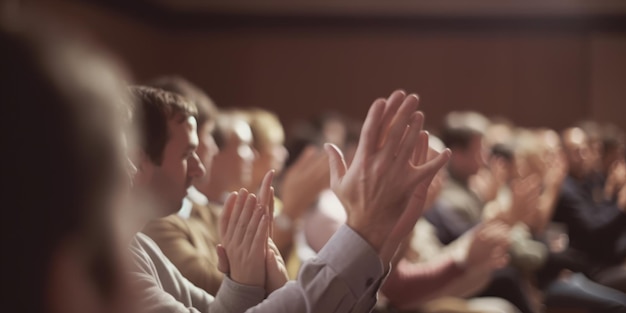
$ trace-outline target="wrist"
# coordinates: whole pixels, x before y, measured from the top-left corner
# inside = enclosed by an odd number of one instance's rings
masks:
[[[372,224],[370,221],[369,223],[361,222],[350,219],[349,218],[346,224],[358,234],[378,253],[380,253],[382,249],[388,234],[387,228],[382,225]]]

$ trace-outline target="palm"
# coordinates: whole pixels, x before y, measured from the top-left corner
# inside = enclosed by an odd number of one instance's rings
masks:
[[[346,209],[348,217],[347,224],[362,235],[380,253],[384,260],[389,261],[398,245],[410,231],[421,214],[429,185],[434,175],[449,159],[449,150],[426,163],[426,153],[428,149],[428,134],[422,131],[423,117],[422,113],[417,111],[418,98],[413,95],[407,97],[403,92],[396,91],[387,100],[379,99],[372,106],[363,127],[358,147],[352,164],[348,169],[338,148],[331,145],[325,146],[330,159],[331,175],[331,187]]]

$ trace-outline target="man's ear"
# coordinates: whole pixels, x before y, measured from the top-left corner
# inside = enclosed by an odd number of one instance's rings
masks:
[[[148,155],[142,149],[138,149],[135,154],[135,164],[137,168],[137,173],[135,174],[134,183],[136,186],[140,186],[144,185],[149,182],[153,174],[154,168],[154,164]]]

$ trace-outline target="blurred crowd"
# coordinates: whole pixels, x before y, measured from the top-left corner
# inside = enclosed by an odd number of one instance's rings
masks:
[[[293,129],[283,129],[278,113],[259,108],[221,108],[202,89],[183,77],[168,74],[146,81],[133,82],[129,73],[105,52],[47,19],[23,17],[0,22],[0,84],[5,126],[2,132],[2,193],[6,212],[2,219],[3,273],[3,306],[7,311],[42,312],[443,312],[535,313],[542,312],[626,312],[626,168],[624,131],[616,126],[586,120],[566,129],[524,128],[504,118],[488,118],[474,111],[448,112],[440,129],[424,129],[417,96],[400,90],[373,102],[364,122],[332,112],[299,122]]]

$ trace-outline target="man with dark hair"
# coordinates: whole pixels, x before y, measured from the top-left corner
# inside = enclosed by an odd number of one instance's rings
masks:
[[[196,132],[195,107],[181,96],[176,94],[148,87],[131,87],[131,93],[138,102],[133,117],[141,138],[139,155],[136,191],[150,195],[155,207],[151,211],[159,210],[159,217],[175,213],[180,207],[182,199],[187,195],[187,190],[191,185],[194,178],[202,177],[206,172],[195,151],[198,146],[198,137]]]
[[[197,286],[212,294],[216,294],[223,279],[223,274],[217,269],[218,263],[218,257],[216,247],[220,242],[218,231],[219,212],[221,208],[206,201],[204,196],[193,186],[188,189],[189,195],[183,200],[183,204],[178,213],[152,221],[142,231],[155,241],[163,252],[181,272],[188,279]],[[212,135],[214,129],[218,111],[210,98],[201,90],[190,82],[178,76],[165,76],[154,80],[150,84],[155,87],[182,95],[187,100],[194,104],[197,109],[197,115],[198,127],[197,132],[199,145],[196,152],[207,172],[211,171],[213,157],[219,152]],[[194,178],[194,185],[202,185],[208,183],[210,175]]]
[[[178,211],[193,180],[204,175],[205,171],[196,152],[198,141],[195,116],[196,112],[194,105],[180,95],[149,87],[131,87],[130,90],[136,101],[136,106],[133,117],[142,137],[137,166],[138,171],[135,177],[134,195],[136,203],[148,211],[142,217],[145,221],[170,215]],[[134,273],[140,285],[142,305],[146,307],[148,312],[191,312],[215,310],[242,312],[260,302],[265,294],[263,288],[243,285],[226,278],[221,287],[221,296],[214,300],[212,296],[189,282],[170,262],[152,240],[139,232],[130,247],[138,267]],[[144,225],[138,225],[138,231]]]

